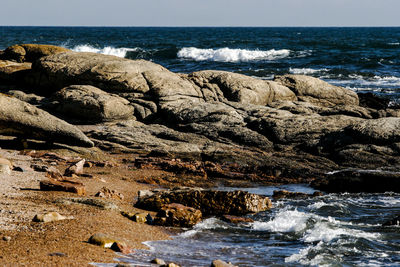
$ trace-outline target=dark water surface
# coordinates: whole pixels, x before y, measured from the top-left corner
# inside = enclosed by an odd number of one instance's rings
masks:
[[[311,75],[356,91],[369,91],[390,97],[394,103],[400,100],[400,28],[115,28],[93,27],[0,27],[0,49],[19,43],[38,43],[62,46],[78,51],[87,51],[114,55],[134,59],[146,59],[160,64],[173,71],[186,73],[206,69],[226,70],[271,80],[274,75],[290,73]],[[219,258],[241,266],[400,266],[400,227],[381,228],[381,224],[400,212],[400,195],[391,193],[381,194],[331,194],[314,199],[300,200],[281,200],[274,203],[275,208],[270,211],[251,216],[256,222],[242,225],[231,225],[212,217],[168,241],[148,242],[151,251],[140,251],[125,261],[137,262],[140,267],[156,256],[187,266],[209,266],[211,260]],[[271,195],[275,187],[250,188],[250,192]],[[295,191],[312,192],[309,187],[288,185],[283,187]]]

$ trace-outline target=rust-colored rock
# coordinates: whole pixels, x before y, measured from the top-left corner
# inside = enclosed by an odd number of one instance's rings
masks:
[[[154,219],[154,224],[159,225],[165,226],[180,227],[190,227],[196,224],[201,221],[202,217],[202,213],[200,210],[185,206],[181,204],[174,203],[168,204],[163,206]]]
[[[221,218],[222,220],[227,222],[236,224],[241,223],[249,223],[254,222],[254,220],[250,218],[234,216],[230,215],[223,215]]]
[[[86,193],[84,185],[81,182],[64,179],[62,180],[58,180],[51,179],[47,180],[44,180],[40,182],[40,190],[45,191],[59,191],[70,192],[75,193],[79,195],[85,195]]]
[[[115,251],[115,252],[119,252],[125,254],[129,254],[134,252],[134,250],[124,243],[122,242],[114,242],[111,247],[111,249]]]
[[[14,45],[9,47],[5,49],[2,58],[10,60],[14,60],[18,62],[32,62],[42,57],[55,54],[66,52],[70,52],[71,50],[61,47],[51,45],[29,44],[21,44],[19,45]]]
[[[226,214],[233,215],[242,215],[250,213],[254,213],[267,210],[271,208],[272,204],[268,197],[258,195],[239,190],[230,192],[214,190],[188,189],[189,190],[175,190],[160,192],[147,197],[140,198],[136,204],[137,207],[145,209],[159,211],[163,205],[174,203],[177,203],[198,209],[205,215],[222,215]]]

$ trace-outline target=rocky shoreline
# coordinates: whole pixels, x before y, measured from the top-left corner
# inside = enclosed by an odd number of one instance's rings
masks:
[[[243,187],[255,184],[309,183],[318,189],[329,192],[369,192],[400,191],[400,187],[396,187],[400,165],[400,109],[389,107],[387,101],[370,94],[359,94],[312,77],[297,75],[276,76],[272,82],[229,72],[208,70],[187,74],[174,73],[157,64],[142,60],[131,60],[99,54],[73,52],[61,47],[25,44],[12,46],[0,52],[0,145],[4,162],[0,161],[2,176],[9,179],[22,168],[21,176],[40,172],[41,177],[32,182],[32,190],[23,191],[22,198],[30,197],[29,205],[49,206],[40,210],[44,212],[64,205],[51,203],[50,199],[70,195],[107,196],[125,207],[126,227],[135,222],[129,220],[143,211],[133,209],[132,203],[138,189],[190,187],[184,198],[181,188],[179,195],[165,197],[166,192],[156,193],[150,203],[165,198],[172,200],[158,204],[156,208],[138,207],[155,210],[153,214],[160,225],[189,226],[202,217],[198,214],[229,216],[264,210],[271,207],[256,196],[239,195],[259,208],[243,212],[241,208],[220,210],[224,207],[232,207],[240,202],[219,203],[223,199],[235,200],[235,196],[192,188],[197,187],[210,188],[222,185]],[[10,154],[24,153],[30,167],[23,167],[6,162]],[[104,254],[81,259],[80,263],[111,259]],[[107,169],[107,187],[102,191],[102,172]],[[161,229],[156,235],[148,235],[147,239],[167,238]],[[62,264],[73,264],[68,257],[57,257]],[[118,198],[117,185],[122,186],[125,199]],[[203,196],[207,199],[215,199],[215,203],[195,202]],[[47,166],[41,169],[32,163],[38,160]],[[141,224],[139,228],[154,229],[151,225]],[[73,220],[63,220],[65,229],[69,229],[68,222]],[[1,256],[14,263],[6,252]],[[86,208],[73,209],[77,215]],[[23,226],[33,224],[24,218]],[[129,244],[125,246],[140,247],[139,243]],[[10,240],[18,240],[13,233]],[[32,234],[25,231],[25,238]],[[25,253],[27,259],[34,256]],[[116,213],[108,210],[107,214]]]

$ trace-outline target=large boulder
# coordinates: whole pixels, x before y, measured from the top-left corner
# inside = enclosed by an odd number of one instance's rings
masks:
[[[113,94],[109,94],[95,87],[87,85],[72,85],[57,92],[52,98],[57,101],[56,111],[66,116],[78,119],[82,121],[94,122],[111,121],[125,119],[133,119],[134,108],[130,105],[128,100]]]
[[[223,71],[218,71],[208,70],[191,73],[186,77],[202,90],[203,98],[206,100],[221,101],[226,100],[246,104],[265,105],[274,101],[282,100],[295,100],[297,99],[294,93],[286,87],[272,81],[266,81],[239,74]]]
[[[160,192],[153,195],[140,198],[136,204],[137,207],[149,210],[160,210],[163,205],[174,203],[177,203],[200,210],[205,215],[222,215],[226,214],[233,215],[241,215],[269,210],[272,206],[272,204],[268,197],[266,197],[238,190],[229,192],[224,191],[212,190],[191,189],[187,190],[183,189],[184,190],[176,190]]]
[[[31,44],[21,44],[15,45],[9,47],[5,49],[3,54],[1,57],[8,60],[14,60],[18,62],[32,62],[42,57],[55,54],[66,52],[70,52],[71,50],[61,47],[51,45]]]
[[[160,97],[175,96],[185,95],[198,97],[199,93],[195,90],[190,82],[184,80],[178,75],[169,71],[160,65],[144,60],[133,60],[107,55],[92,53],[84,53],[72,52],[70,53],[63,53],[49,56],[40,59],[33,64],[33,70],[38,74],[32,77],[32,82],[43,87],[58,89],[71,85],[93,85],[107,92],[113,92],[146,93],[156,99]]]
[[[308,102],[310,102],[329,107],[334,106],[339,104],[346,105],[358,105],[359,101],[358,97],[356,93],[350,90],[340,87],[332,85],[324,81],[317,78],[312,77],[303,75],[285,75],[281,76],[276,76],[274,80],[275,81],[287,87],[293,91],[299,99]]]
[[[91,147],[95,144],[86,136],[76,127],[62,120],[57,118],[42,110],[32,105],[17,99],[0,94],[0,134],[14,136],[26,139],[34,139],[67,144],[70,145]]]

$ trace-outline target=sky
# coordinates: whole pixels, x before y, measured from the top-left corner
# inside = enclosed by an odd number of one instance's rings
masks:
[[[30,26],[400,26],[400,0],[196,0],[67,0],[1,0],[0,13],[0,25]]]

